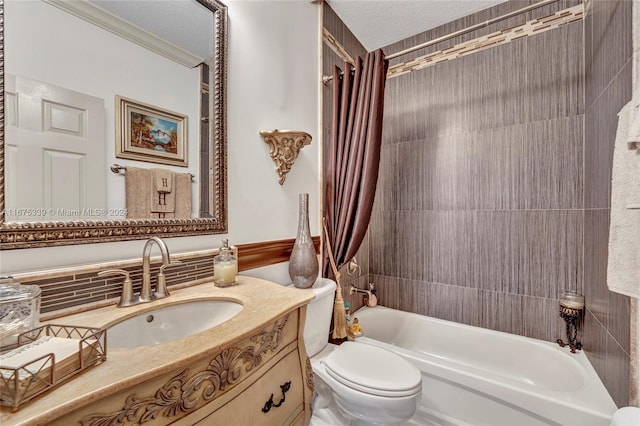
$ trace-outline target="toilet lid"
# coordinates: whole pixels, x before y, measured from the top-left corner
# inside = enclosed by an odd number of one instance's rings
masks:
[[[421,373],[417,368],[398,355],[388,350],[373,345],[351,342],[345,342],[328,355],[324,362],[327,373],[336,380],[344,385],[369,394],[383,396],[406,396],[414,394],[421,389]]]

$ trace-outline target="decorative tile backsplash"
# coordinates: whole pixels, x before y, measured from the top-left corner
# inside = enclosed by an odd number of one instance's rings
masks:
[[[118,268],[128,271],[134,284],[134,291],[140,291],[142,272],[142,264],[140,260],[130,260],[132,261],[112,262],[103,264],[49,271],[39,273],[14,275],[14,278],[24,284],[35,284],[41,288],[41,312],[45,318],[54,311],[60,311],[60,315],[74,308],[79,308],[89,304],[99,306],[102,302],[106,304],[108,300],[117,298],[121,295],[123,277],[107,277],[103,278],[96,276],[99,271]],[[217,253],[216,249],[179,255],[172,255],[172,260],[180,260],[183,264],[164,270],[169,288],[200,279],[210,279],[213,275],[213,258]],[[160,258],[152,258],[151,270],[152,284],[155,284],[155,275],[159,272]]]
[[[23,284],[35,284],[41,288],[41,311],[43,319],[48,319],[78,311],[90,309],[113,303],[121,296],[123,277],[98,277],[97,272],[109,269],[123,269],[129,272],[134,285],[134,292],[140,292],[142,276],[142,259],[134,259],[112,262],[22,274],[14,274],[14,278]],[[203,281],[210,281],[213,276],[213,257],[218,254],[218,249],[171,254],[171,261],[180,261],[182,264],[165,269],[166,280],[169,289],[198,284]],[[287,239],[238,244],[238,268],[239,272],[288,261],[295,239]],[[150,271],[153,286],[161,263],[161,256],[152,257]],[[319,236],[312,237],[317,252],[319,252],[320,240]]]

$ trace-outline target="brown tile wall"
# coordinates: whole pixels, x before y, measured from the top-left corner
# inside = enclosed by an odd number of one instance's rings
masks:
[[[569,25],[387,80],[381,173],[370,231],[370,272],[386,305],[431,316],[552,341],[563,336],[564,324],[558,313],[558,295],[563,289],[584,292],[583,261],[584,218],[583,147],[584,81],[583,26],[580,20]],[[430,39],[525,5],[516,1],[464,19],[383,49],[388,53],[407,47],[419,39]],[[535,11],[455,40],[461,41],[556,11]]]
[[[558,295],[563,289],[585,293],[587,308],[581,334],[586,352],[618,406],[629,403],[629,299],[606,289],[606,271],[611,163],[618,111],[631,98],[631,1],[588,1],[586,19],[554,30],[388,80],[385,95],[385,119],[380,176],[368,239],[358,258],[369,257],[360,287],[373,280],[383,305],[464,323],[551,341],[564,336],[564,323],[558,314]],[[383,48],[387,54],[433,39],[537,1],[510,1]],[[557,3],[394,60],[400,62],[578,4],[581,0],[562,0]],[[353,44],[352,36],[325,3],[325,27],[344,45]],[[324,74],[331,74],[332,64],[343,62],[325,47]],[[325,88],[324,117],[330,119],[330,84]]]
[[[611,169],[618,111],[631,100],[632,80],[632,51],[631,32],[632,2],[622,0],[610,1],[591,0],[586,2],[585,37],[585,80],[584,215],[585,240],[584,245],[584,266],[586,309],[583,339],[586,351],[594,367],[618,405],[627,405],[629,401],[630,369],[630,301],[628,297],[607,290],[606,281]]]

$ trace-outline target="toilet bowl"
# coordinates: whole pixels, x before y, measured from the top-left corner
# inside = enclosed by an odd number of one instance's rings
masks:
[[[319,387],[318,393],[331,391],[331,395],[325,395],[314,408],[336,408],[340,414],[356,423],[389,425],[403,422],[411,418],[415,413],[421,397],[421,374],[415,367],[390,351],[370,345],[354,342],[346,342],[339,346],[332,345],[319,356],[312,357],[312,366],[317,382],[321,380],[326,387]],[[329,407],[326,401],[332,401],[336,407]]]
[[[635,426],[640,425],[640,408],[636,407],[624,407],[619,409],[614,413],[611,421],[609,426]]]
[[[311,289],[316,295],[308,306],[304,334],[305,343],[315,377],[315,389],[312,404],[316,423],[312,417],[312,424],[369,424],[390,425],[405,422],[414,415],[421,399],[422,380],[420,371],[410,363],[392,352],[382,348],[358,342],[345,342],[340,345],[328,344],[328,338],[336,284],[331,279],[318,279]]]

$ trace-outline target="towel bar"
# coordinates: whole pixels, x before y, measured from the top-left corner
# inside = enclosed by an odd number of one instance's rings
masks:
[[[110,166],[110,170],[114,173],[119,174],[124,174],[126,170],[126,167],[118,164],[114,164]],[[193,174],[189,173],[191,177],[191,181],[194,182],[195,182],[195,177]]]

